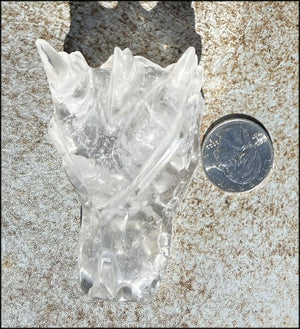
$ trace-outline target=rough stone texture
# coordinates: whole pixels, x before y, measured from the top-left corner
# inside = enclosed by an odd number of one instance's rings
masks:
[[[80,294],[75,247],[78,239],[80,214],[79,201],[72,187],[61,168],[61,162],[48,138],[47,128],[53,109],[48,83],[34,44],[36,38],[42,38],[61,51],[70,26],[69,4],[65,2],[2,2],[2,254],[2,326],[67,327],[133,327],[168,326],[185,327],[204,326],[208,327],[279,326],[289,327],[298,325],[298,90],[298,2],[194,2],[196,29],[202,39],[202,61],[206,78],[203,90],[205,95],[207,106],[202,126],[202,135],[211,123],[223,115],[240,112],[254,116],[265,125],[273,139],[275,156],[274,169],[263,185],[249,193],[232,195],[219,190],[207,180],[200,163],[175,220],[172,247],[167,273],[154,301],[147,305],[128,303],[98,302],[88,303]],[[165,19],[171,28],[173,19]]]

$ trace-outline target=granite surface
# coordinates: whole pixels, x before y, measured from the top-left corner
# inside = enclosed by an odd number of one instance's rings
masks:
[[[298,19],[298,2],[196,2],[185,4],[140,3],[148,10],[128,2],[119,7],[115,2],[77,4],[73,2],[3,2],[1,4],[2,14],[2,131],[2,235],[1,239],[2,282],[1,315],[3,327],[259,327],[291,327],[299,325],[298,260],[298,167],[298,105]],[[249,193],[231,194],[220,191],[208,181],[200,163],[175,219],[171,255],[166,275],[154,300],[148,304],[103,302],[90,302],[80,293],[76,248],[80,224],[80,205],[76,194],[62,169],[60,160],[48,136],[47,129],[53,109],[48,83],[35,47],[36,38],[43,38],[58,50],[82,47],[92,65],[101,65],[101,55],[108,53],[117,42],[123,42],[122,47],[129,44],[136,54],[145,55],[163,65],[175,60],[187,45],[195,46],[205,70],[205,81],[203,89],[206,101],[206,111],[202,121],[201,136],[215,120],[226,114],[243,113],[254,116],[264,124],[273,139],[275,159],[272,172],[263,184]]]

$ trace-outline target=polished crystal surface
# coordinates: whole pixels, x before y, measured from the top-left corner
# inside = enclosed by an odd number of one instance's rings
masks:
[[[36,44],[47,75],[55,108],[54,115],[50,123],[49,134],[62,159],[64,168],[79,196],[82,207],[82,222],[78,247],[81,287],[93,299],[143,301],[152,299],[165,272],[170,251],[173,217],[186,190],[199,158],[199,125],[204,105],[201,92],[203,73],[193,47],[188,48],[176,64],[163,68],[147,59],[139,56],[133,56],[130,50],[115,48],[114,53],[100,68],[90,68],[81,53],[77,52],[72,53],[58,52],[43,40],[37,40]]]

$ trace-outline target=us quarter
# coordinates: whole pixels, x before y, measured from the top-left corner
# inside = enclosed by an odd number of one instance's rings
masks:
[[[240,114],[236,114],[223,117],[215,122],[208,130],[204,137],[202,145],[202,161],[205,172],[207,176],[216,186],[225,191],[232,192],[243,192],[251,190],[263,181],[267,177],[271,170],[273,163],[274,153],[271,138],[264,126],[258,121],[252,117]]]

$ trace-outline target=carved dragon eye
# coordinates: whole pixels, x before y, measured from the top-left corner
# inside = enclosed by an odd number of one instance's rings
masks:
[[[57,53],[49,44],[42,40],[37,40],[37,47],[44,65],[56,109],[49,130],[50,135],[63,160],[64,167],[80,198],[82,206],[82,222],[79,241],[79,261],[82,290],[92,298],[115,300],[135,300],[152,299],[165,271],[170,250],[173,217],[190,180],[199,158],[199,121],[204,105],[201,91],[203,73],[193,47],[188,49],[177,63],[164,68],[142,57],[134,57],[129,49],[122,50],[116,47],[113,56],[99,68],[95,69],[90,68],[81,54],[77,52],[69,55],[63,52]]]

